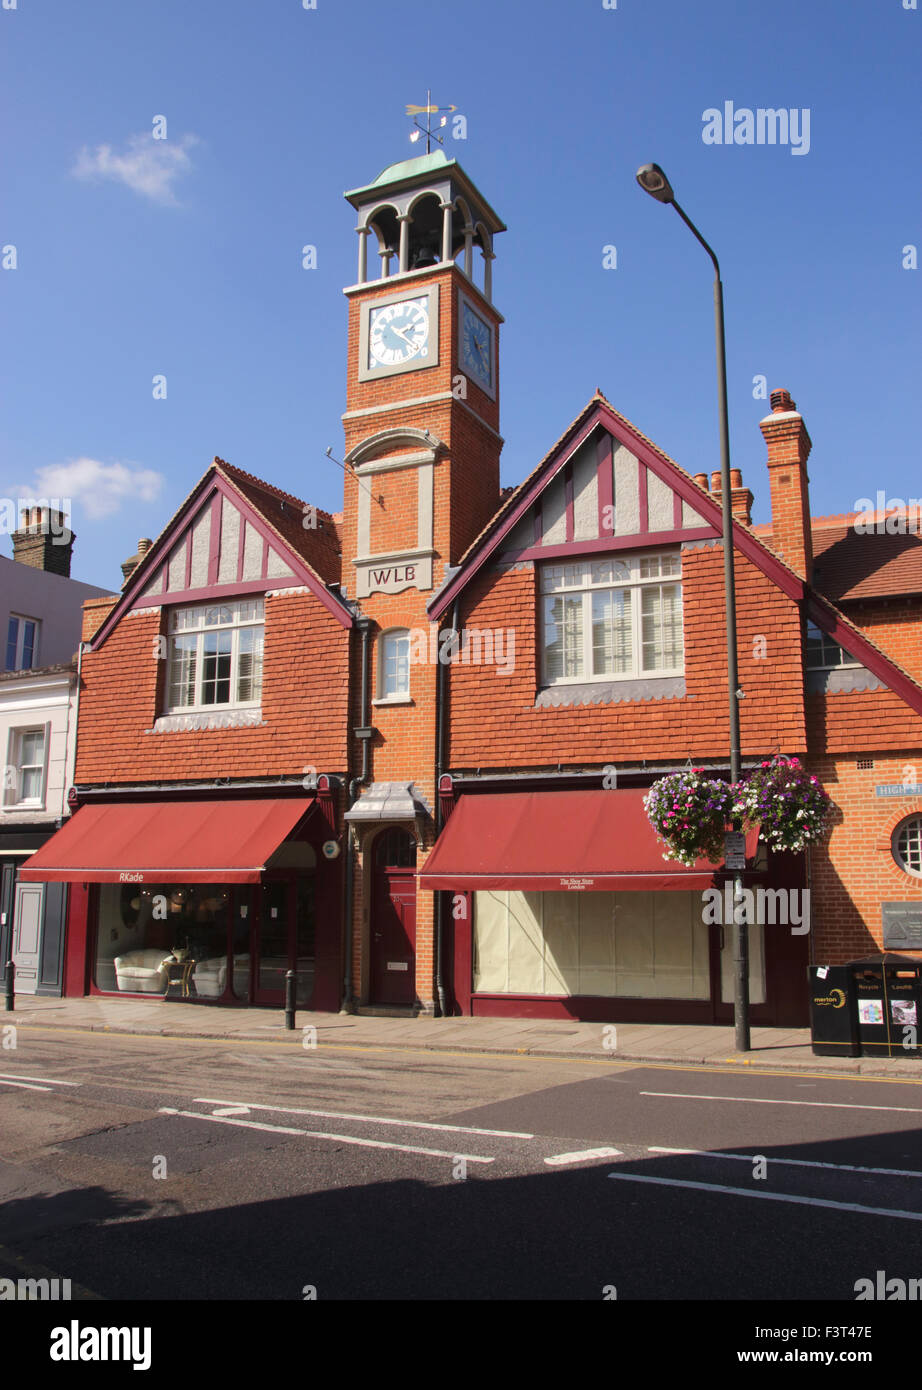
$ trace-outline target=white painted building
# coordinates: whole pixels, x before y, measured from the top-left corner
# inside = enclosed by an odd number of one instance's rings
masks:
[[[107,591],[69,578],[73,537],[60,514],[37,509],[23,515],[21,529],[13,534],[14,559],[0,556],[0,632],[4,645],[0,653],[0,977],[5,983],[8,959],[14,959],[16,992],[61,994],[67,902],[66,885],[18,883],[18,867],[53,834],[68,814],[67,791],[73,779],[78,678],[77,667],[84,600],[107,595]]]

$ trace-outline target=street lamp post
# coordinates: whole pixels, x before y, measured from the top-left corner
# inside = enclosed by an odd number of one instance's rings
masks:
[[[666,175],[657,164],[646,164],[637,171],[636,178],[642,189],[658,201],[672,205],[709,256],[714,267],[714,297],[721,456],[722,517],[728,681],[731,780],[735,785],[741,778],[741,751],[739,703],[743,693],[739,690],[731,497],[725,337],[722,286],[718,260],[714,252],[677,202]],[[736,1049],[740,1051],[750,1051],[749,954],[748,922],[738,906],[742,901],[742,879],[737,871],[734,876],[735,974],[734,1012]]]

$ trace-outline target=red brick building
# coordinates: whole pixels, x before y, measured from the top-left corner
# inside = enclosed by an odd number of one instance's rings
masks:
[[[727,775],[729,749],[719,475],[691,477],[597,392],[520,487],[499,489],[499,314],[492,302],[493,241],[504,225],[457,164],[439,152],[396,165],[347,197],[358,215],[358,278],[348,289],[345,506],[340,520],[216,460],[176,516],[130,571],[118,602],[87,605],[73,822],[23,872],[72,882],[67,991],[142,992],[226,1002],[279,1003],[285,970],[296,970],[301,1005],[617,1019],[730,1020],[732,934],[702,912],[703,893],[727,882],[722,866],[666,862],[641,803],[653,779],[691,763]],[[797,898],[801,915],[750,927],[753,1020],[782,1025],[806,1022],[806,963],[850,959],[888,942],[922,950],[922,554],[918,532],[865,534],[854,516],[810,521],[806,466],[811,441],[790,395],[779,390],[761,427],[768,449],[772,526],[750,526],[751,492],[732,475],[744,770],[779,752],[800,757],[821,779],[837,805],[830,840],[808,855],[774,855],[750,838],[745,883]],[[368,279],[370,239],[382,274]]]

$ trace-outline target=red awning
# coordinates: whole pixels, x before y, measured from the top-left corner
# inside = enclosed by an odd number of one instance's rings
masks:
[[[700,859],[691,869],[663,857],[664,847],[657,839],[642,805],[645,790],[588,790],[462,795],[419,877],[419,887],[429,890],[507,889],[548,891],[571,890],[625,891],[702,890],[713,885],[717,866]],[[747,855],[755,851],[755,835],[747,838]]]
[[[22,864],[20,878],[27,881],[142,882],[208,882],[241,883],[258,882],[269,858],[313,805],[313,798],[175,801],[91,805],[83,807],[40,849]]]

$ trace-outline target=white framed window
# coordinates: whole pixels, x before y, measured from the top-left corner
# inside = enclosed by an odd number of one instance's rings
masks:
[[[915,815],[903,821],[893,833],[891,844],[893,857],[898,866],[905,872],[916,877],[922,878],[922,815]]]
[[[857,667],[861,664],[812,622],[808,621],[806,628],[806,666],[808,670],[833,670],[842,667]]]
[[[262,598],[250,598],[214,605],[175,609],[169,615],[168,659],[166,707],[168,713],[212,709],[216,707],[242,708],[259,706],[261,700],[264,626],[264,602]]]
[[[10,614],[8,622],[5,663],[5,670],[14,671],[31,669],[36,665],[38,652],[38,643],[40,624],[38,620],[20,615]]]
[[[672,551],[650,554],[609,557],[541,567],[542,681],[547,685],[620,678],[683,675],[684,663],[680,552]]]
[[[380,635],[378,643],[378,667],[377,702],[406,702],[410,697],[409,670],[409,652],[410,634],[408,629],[389,629]]]
[[[34,727],[10,729],[7,762],[4,769],[3,786],[3,803],[5,807],[41,809],[44,805],[45,793],[48,735],[48,725]]]

